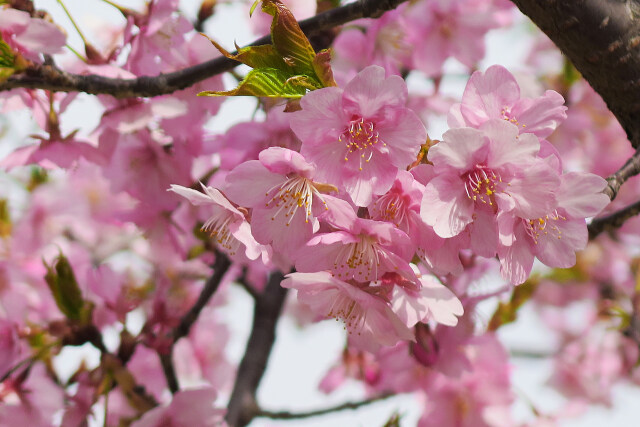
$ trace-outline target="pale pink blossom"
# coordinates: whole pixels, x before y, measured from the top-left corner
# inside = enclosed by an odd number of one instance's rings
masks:
[[[316,273],[294,273],[287,275],[282,284],[283,288],[297,288],[299,301],[309,306],[311,310],[322,318],[333,318],[344,321],[345,328],[349,333],[349,341],[357,347],[369,351],[374,351],[382,345],[387,346],[393,345],[401,340],[409,340],[413,338],[413,334],[391,309],[388,302],[363,288],[354,285],[343,281],[335,277],[330,272],[320,272]]]
[[[204,193],[188,188],[177,185],[171,185],[169,191],[173,191],[183,197],[196,206],[207,206],[212,214],[202,227],[203,231],[209,232],[221,249],[232,256],[245,254],[248,259],[253,260],[261,256],[261,248],[252,236],[250,226],[242,212],[233,206],[219,190],[201,184]]]
[[[391,224],[384,222],[356,218],[349,228],[327,233],[317,234],[299,251],[296,262],[296,270],[303,272],[316,272],[322,270],[330,270],[339,280],[348,280],[352,279],[361,282],[377,281],[385,272],[397,272],[410,278],[415,276],[408,263],[413,253],[413,247],[408,236]]]
[[[530,273],[533,263],[534,256],[550,267],[569,268],[577,262],[575,252],[584,248],[588,240],[585,218],[597,215],[609,202],[609,198],[601,192],[606,187],[606,181],[596,175],[585,173],[573,172],[562,175],[562,181],[557,193],[558,204],[546,214],[536,218],[516,217],[506,212],[499,214],[498,221],[500,240],[498,255],[500,259],[502,275],[512,283],[517,284],[524,282]]]
[[[17,325],[8,319],[0,318],[0,376],[4,376],[14,365],[20,354],[20,345],[17,330]]]
[[[202,387],[202,388],[183,390],[176,393],[168,406],[157,407],[145,413],[139,420],[134,422],[130,427],[192,427],[196,426],[207,427],[220,427],[226,425],[224,421],[225,410],[214,408],[216,396],[214,389],[210,387]]]
[[[244,207],[253,208],[251,215],[252,234],[261,244],[271,244],[275,250],[293,259],[299,248],[307,242],[319,227],[317,217],[325,214],[329,207],[322,192],[332,192],[338,190],[332,186],[315,182],[316,168],[307,162],[301,154],[285,148],[271,147],[261,152],[258,160],[248,161],[236,167],[227,175],[225,193],[234,202]]]
[[[413,66],[430,76],[440,75],[445,60],[452,56],[469,68],[473,67],[484,55],[485,50],[484,35],[490,29],[504,24],[503,11],[493,5],[491,1],[481,0],[425,0],[416,2],[406,9],[406,18],[408,22],[408,42],[412,49]]]
[[[495,216],[498,212],[511,212],[512,216],[529,217],[543,216],[553,209],[556,203],[554,192],[559,186],[559,174],[544,161],[537,158],[540,146],[537,136],[530,134],[518,134],[518,127],[502,120],[492,119],[482,124],[480,129],[466,128],[451,129],[444,134],[443,140],[429,150],[428,158],[434,165],[435,177],[427,183],[421,206],[421,217],[440,237],[452,237],[461,233],[468,225],[477,220],[483,221],[483,227],[476,227],[477,231],[489,234],[487,241],[497,243],[495,236],[497,232]],[[486,251],[495,253],[495,246]]]
[[[302,110],[294,113],[291,118],[291,128],[302,141],[301,152],[306,159],[317,166],[317,179],[345,189],[358,207],[369,205],[373,195],[383,194],[391,188],[399,168],[404,169],[415,159],[420,147],[426,140],[426,130],[416,114],[405,107],[407,96],[406,83],[398,76],[385,77],[385,70],[377,66],[370,66],[361,72],[342,89],[335,87],[321,89],[310,92],[301,99]]]
[[[573,399],[580,399],[609,406],[613,403],[611,398],[612,387],[629,375],[638,358],[638,348],[632,341],[624,337],[617,331],[609,331],[595,330],[568,342],[561,350],[554,362],[554,374],[550,382],[566,396]],[[581,369],[575,369],[577,364]]]
[[[379,19],[364,19],[357,21],[358,27],[343,29],[333,42],[332,69],[338,83],[350,81],[361,70],[370,65],[378,65],[384,68],[387,74],[401,75],[400,68],[410,62],[411,46],[406,39],[407,24],[404,16],[405,4],[401,4],[398,8],[384,13]]]
[[[541,138],[547,138],[567,117],[564,99],[559,93],[551,90],[546,91],[544,96],[536,98],[522,98],[520,94],[520,88],[513,75],[505,68],[499,65],[490,66],[484,73],[478,71],[474,72],[467,84],[462,97],[462,102],[453,106],[449,112],[448,121],[449,126],[453,128],[466,126],[478,128],[489,119],[500,119],[505,120],[517,126],[520,133],[532,133]]]
[[[131,50],[127,58],[126,69],[137,75],[156,75],[162,72],[173,71],[177,64],[183,63],[183,58],[187,50],[185,46],[187,32],[193,31],[193,27],[187,19],[181,14],[176,13],[178,8],[178,0],[156,0],[147,4],[147,13],[127,17],[127,25],[124,36],[125,42],[131,44]]]
[[[27,12],[11,8],[0,8],[0,38],[4,41],[11,47],[28,59],[33,60],[38,60],[39,54],[54,54],[61,53],[62,49],[66,42],[66,34],[54,24],[43,19],[32,18]]]
[[[393,311],[403,320],[408,327],[413,327],[416,323],[431,321],[449,326],[455,326],[458,321],[457,317],[463,315],[463,305],[454,293],[432,276],[424,275],[416,279],[416,286],[394,286],[391,302]]]

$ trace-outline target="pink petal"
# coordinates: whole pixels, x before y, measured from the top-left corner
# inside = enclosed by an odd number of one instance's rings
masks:
[[[602,193],[607,184],[606,180],[594,174],[578,172],[570,172],[562,175],[562,184],[557,197],[560,205],[571,216],[575,218],[583,218],[595,216],[605,207],[610,203],[609,197]]]
[[[511,284],[516,285],[523,283],[528,277],[533,266],[534,256],[525,237],[517,240],[509,247],[501,253],[499,253],[501,268],[501,274],[504,279],[508,280]]]
[[[264,206],[266,198],[266,193],[273,188],[282,185],[286,180],[286,176],[271,172],[259,160],[251,160],[237,166],[227,175],[225,193],[230,199],[239,205],[246,207]]]
[[[507,188],[507,192],[515,203],[517,216],[530,219],[542,217],[552,211],[556,205],[556,201],[555,192],[560,188],[560,179],[557,173],[552,169],[543,161],[537,161],[532,163],[524,170],[520,174],[521,176],[511,180]]]
[[[569,218],[552,221],[548,221],[547,228],[556,226],[560,232],[549,231],[548,234],[541,235],[536,246],[536,255],[541,262],[551,267],[564,268],[572,267],[576,262],[576,251],[584,249],[588,240],[588,233],[585,221],[582,219],[572,219]]]
[[[435,166],[436,170],[442,169],[446,166],[461,171],[469,169],[474,166],[477,161],[483,154],[480,149],[488,142],[483,135],[481,131],[471,128],[449,129],[443,136],[443,141],[429,149],[428,158]]]
[[[306,158],[305,149],[305,145],[312,144],[318,144],[329,139],[338,137],[342,132],[347,124],[348,120],[344,115],[342,104],[342,89],[334,87],[316,90],[308,93],[301,99],[300,103],[303,109],[297,112],[291,113],[290,124],[292,130],[303,142],[303,148],[302,153]]]
[[[431,225],[438,236],[443,237],[452,237],[458,235],[473,220],[472,216],[474,209],[473,201],[468,198],[463,185],[459,177],[454,175],[440,175],[427,184],[422,200],[420,213],[421,217],[426,224]]]
[[[540,138],[545,138],[551,134],[567,117],[566,110],[568,109],[564,105],[564,98],[558,93],[551,90],[547,90],[544,96],[534,99],[524,99],[517,101],[511,112],[512,116],[516,118],[521,131],[534,134]]]
[[[474,127],[477,127],[490,118],[501,118],[502,114],[502,110],[506,107],[510,107],[520,98],[520,92],[518,84],[512,74],[506,68],[496,65],[487,69],[485,73],[478,71],[474,72],[467,85],[463,94],[461,108],[461,112],[467,124]]]
[[[349,82],[345,88],[343,98],[343,104],[346,110],[359,112],[360,117],[371,120],[381,120],[385,115],[385,109],[396,109],[405,107],[408,94],[407,88],[403,79],[398,76],[391,76],[385,79],[385,71],[383,67],[372,65],[364,69]]]

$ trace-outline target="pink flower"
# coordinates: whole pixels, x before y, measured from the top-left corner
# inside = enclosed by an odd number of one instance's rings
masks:
[[[378,65],[383,67],[388,74],[400,75],[400,67],[409,63],[411,51],[411,46],[406,39],[407,24],[404,16],[405,4],[401,4],[397,9],[386,12],[378,19],[363,19],[358,21],[358,27],[344,29],[336,38],[332,46],[334,54],[332,58],[332,68],[339,83],[343,81],[347,82],[356,75],[356,73],[369,65]]]
[[[288,149],[277,147],[272,147],[260,152],[259,159],[246,162],[238,166],[227,175],[227,185],[225,192],[231,200],[242,206],[253,208],[251,216],[252,233],[258,242],[265,244],[272,244],[275,250],[293,259],[298,249],[308,241],[319,226],[317,217],[324,214],[330,208],[321,192],[337,191],[336,187],[312,181],[316,171],[314,166],[306,162],[302,155]]]
[[[20,353],[20,345],[15,322],[6,319],[0,318],[0,376],[4,376],[13,366]]]
[[[391,309],[388,302],[363,288],[348,283],[334,277],[328,272],[316,273],[294,273],[287,275],[282,284],[283,288],[297,288],[299,301],[309,306],[313,312],[325,318],[336,318],[344,321],[351,342],[359,348],[369,351],[374,351],[382,345],[388,346],[393,345],[399,341],[413,339],[413,334]]]
[[[407,96],[406,83],[398,76],[385,77],[384,69],[377,66],[370,66],[358,74],[343,90],[335,87],[321,89],[310,92],[301,99],[302,111],[294,112],[291,118],[291,128],[303,142],[301,152],[306,159],[317,166],[317,179],[345,189],[357,206],[367,206],[375,195],[383,194],[391,188],[399,167],[403,169],[415,159],[421,145],[426,139],[426,130],[416,114],[405,107]]]
[[[436,278],[431,276],[422,276],[415,280],[418,286],[395,286],[393,290],[393,294],[391,302],[393,311],[403,320],[408,327],[412,327],[419,322],[427,322],[431,320],[438,323],[449,326],[455,326],[458,321],[457,316],[462,316],[464,311],[462,304],[455,294],[442,284],[438,282]]]
[[[451,129],[445,133],[442,141],[430,149],[428,157],[433,164],[436,177],[427,183],[421,206],[421,217],[441,237],[452,237],[458,235],[477,218],[485,223],[477,231],[495,236],[496,230],[495,216],[498,212],[507,211],[522,217],[542,217],[555,207],[554,191],[559,187],[559,175],[545,161],[536,158],[540,145],[537,137],[530,134],[518,134],[517,126],[501,120],[493,119],[482,124],[479,130],[470,128]],[[488,241],[498,242],[491,237]]]
[[[0,8],[0,35],[1,39],[18,52],[30,60],[37,60],[40,53],[47,54],[53,54],[60,53],[66,42],[66,35],[55,25],[43,19],[39,19],[33,18],[26,12],[10,8]]]
[[[257,159],[261,151],[273,146],[284,147],[292,150],[299,151],[301,143],[290,128],[290,113],[286,113],[280,108],[274,107],[268,111],[264,121],[260,122],[256,121],[243,122],[229,128],[225,134],[216,137],[214,141],[206,147],[208,153],[220,153],[220,164],[221,168],[230,170],[244,161]],[[199,97],[204,100],[210,97]]]
[[[162,72],[173,71],[178,63],[182,62],[186,42],[185,37],[188,32],[193,31],[193,27],[187,19],[181,14],[176,13],[178,8],[178,0],[157,0],[148,4],[146,13],[135,16],[129,16],[125,33],[125,43],[131,43],[131,50],[127,59],[126,69],[137,75],[156,75]]]
[[[20,166],[37,164],[47,169],[54,169],[58,167],[67,169],[76,164],[82,157],[91,163],[100,164],[105,161],[97,148],[90,144],[77,140],[72,133],[64,138],[51,140],[40,137],[37,137],[41,142],[18,148],[1,161],[0,165],[10,169],[14,167]]]
[[[299,252],[296,262],[296,270],[304,272],[316,272],[322,270],[330,270],[339,280],[348,280],[352,279],[361,282],[377,281],[385,272],[397,272],[409,278],[416,277],[408,263],[413,254],[413,246],[408,236],[389,223],[356,218],[348,229],[315,235]]]
[[[505,68],[497,64],[487,69],[485,73],[478,71],[474,72],[467,84],[460,104],[454,105],[449,112],[448,123],[450,127],[471,127],[478,128],[489,119],[502,119],[514,124],[518,127],[520,133],[532,133],[541,138],[547,138],[567,116],[563,97],[557,92],[550,90],[546,91],[544,96],[533,99],[520,97],[520,88],[512,74]]]
[[[182,390],[175,394],[171,402],[168,406],[155,408],[147,412],[137,421],[132,424],[131,427],[192,427],[196,426],[207,427],[217,427],[225,425],[224,420],[225,410],[213,408],[216,397],[215,391],[210,387],[197,388],[199,389]]]
[[[578,399],[584,399],[590,402],[601,403],[608,406],[612,405],[611,395],[613,386],[622,380],[628,378],[630,372],[638,359],[638,348],[632,341],[624,337],[618,331],[592,329],[588,334],[584,334],[575,339],[568,342],[561,350],[554,362],[555,375],[552,379],[552,384],[569,398]],[[576,364],[580,365],[580,369],[576,369]]]
[[[203,231],[208,231],[222,249],[231,256],[244,255],[251,260],[257,259],[261,254],[261,248],[252,236],[250,226],[243,213],[236,208],[216,189],[202,185],[205,194],[192,189],[177,185],[172,185],[168,191],[172,191],[187,199],[196,206],[208,206],[212,212],[209,218],[202,227]]]
[[[416,2],[405,11],[408,22],[408,42],[413,47],[412,54],[414,67],[431,76],[439,75],[445,60],[450,57],[454,57],[468,67],[473,67],[485,54],[484,35],[489,29],[497,27],[502,24],[499,10],[493,6],[491,1],[477,0],[424,0]]]
[[[566,268],[574,266],[576,259],[575,252],[584,248],[588,240],[588,234],[584,218],[594,216],[609,203],[609,198],[601,192],[606,185],[606,181],[600,177],[587,173],[572,172],[562,176],[562,182],[557,193],[558,205],[546,214],[536,218],[515,217],[507,213],[499,213],[498,220],[500,235],[500,245],[498,250],[502,275],[512,283],[517,284],[524,282],[530,273],[533,263],[534,256],[550,267]]]

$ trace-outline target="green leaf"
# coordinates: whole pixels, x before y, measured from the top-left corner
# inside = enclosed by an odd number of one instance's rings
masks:
[[[251,12],[262,2],[262,10],[273,17],[271,32],[272,44],[239,48],[235,54],[230,53],[213,40],[209,39],[216,48],[226,57],[240,62],[253,68],[236,89],[228,91],[207,91],[199,93],[199,96],[258,96],[265,97],[300,98],[308,91],[330,86],[336,86],[330,66],[330,53],[326,50],[316,54],[308,39],[302,31],[293,15],[280,0],[257,0],[252,5]]]
[[[271,36],[273,45],[278,53],[281,55],[285,62],[291,66],[297,74],[314,74],[313,63],[316,54],[314,50],[306,36],[300,28],[295,17],[280,0],[262,0],[262,10],[273,17],[271,28]]]
[[[15,59],[15,56],[9,45],[0,37],[0,67],[7,68],[13,68]]]
[[[237,54],[232,54],[206,35],[201,33],[205,37],[227,58],[240,62],[252,68],[275,68],[283,70],[283,71],[289,68],[280,55],[277,53],[272,45],[251,46],[243,48],[236,47],[238,52]]]
[[[15,56],[8,44],[0,37],[0,83],[2,83],[16,71],[15,62]]]
[[[237,88],[229,91],[210,91],[200,92],[197,96],[239,96],[246,95],[262,97],[271,97],[298,98],[303,96],[306,92],[305,86],[301,84],[307,80],[302,79],[296,80],[297,77],[305,77],[303,76],[291,76],[286,73],[274,68],[261,68],[250,71]]]
[[[70,320],[79,321],[85,320],[83,315],[85,303],[83,298],[72,268],[68,260],[64,255],[60,254],[54,264],[50,266],[45,263],[46,271],[45,280],[49,287],[56,303],[61,312]]]
[[[514,322],[517,318],[517,312],[522,305],[529,300],[537,288],[540,281],[538,277],[532,276],[525,282],[515,287],[510,300],[506,303],[500,302],[490,321],[487,329],[490,331],[494,331],[506,324]]]

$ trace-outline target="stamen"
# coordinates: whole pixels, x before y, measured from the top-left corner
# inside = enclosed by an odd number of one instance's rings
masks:
[[[369,163],[373,155],[375,145],[380,142],[378,132],[375,131],[375,125],[371,122],[365,122],[363,118],[351,122],[343,133],[339,136],[338,140],[345,143],[346,150],[344,160],[349,161],[350,155],[354,153],[359,153],[359,170],[363,170],[363,163]]]
[[[550,235],[558,239],[562,239],[562,230],[554,222],[559,221],[566,220],[566,218],[558,213],[556,209],[554,211],[543,218],[531,219],[523,219],[523,223],[526,233],[532,239],[535,244],[538,244],[539,239],[543,236]]]

